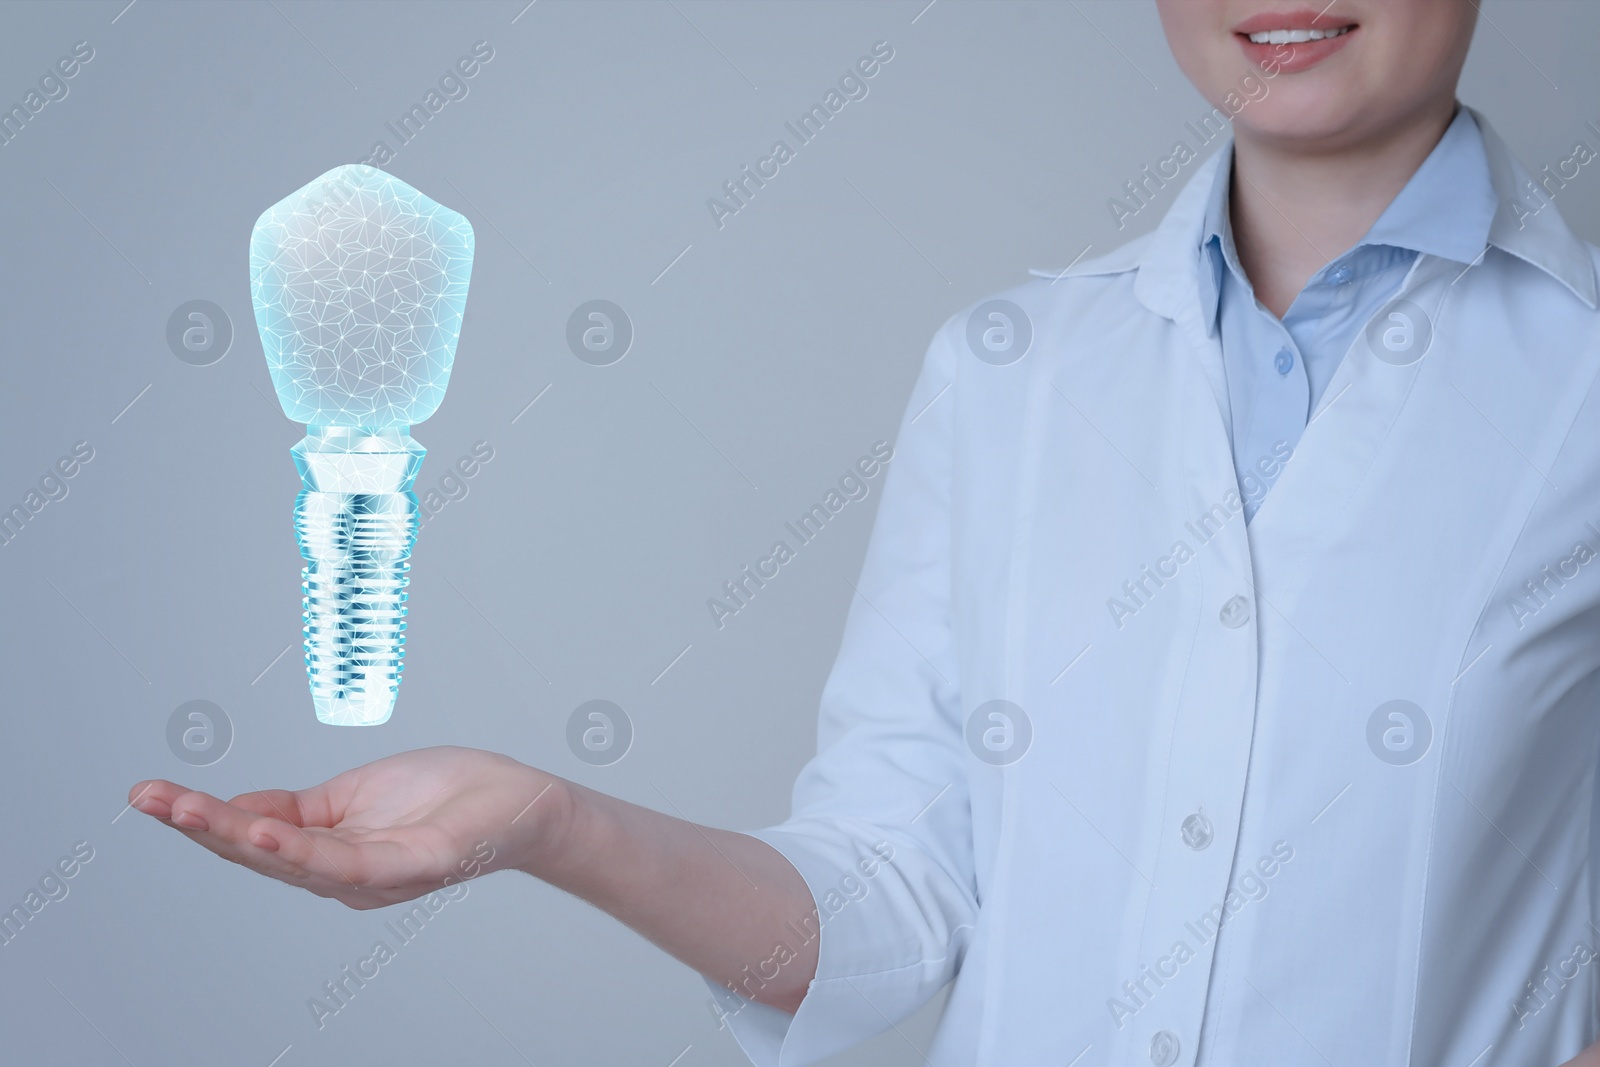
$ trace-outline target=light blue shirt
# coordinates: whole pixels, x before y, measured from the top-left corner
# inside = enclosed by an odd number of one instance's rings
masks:
[[[1292,451],[1356,334],[1397,291],[1419,252],[1471,263],[1485,246],[1497,204],[1480,133],[1468,110],[1460,107],[1438,144],[1360,242],[1313,274],[1280,320],[1259,302],[1237,256],[1229,214],[1232,148],[1227,148],[1207,203],[1203,244],[1213,270],[1203,298],[1221,333],[1234,454],[1247,523],[1281,471],[1283,454]]]
[[[1530,175],[1475,114],[1498,203],[1483,246],[1441,230],[1414,257],[1375,326],[1404,311],[1405,329],[1356,329],[1276,482],[1247,528],[1230,439],[1229,389],[1200,240],[1219,157],[1200,163],[1156,231],[1111,254],[1040,276],[957,313],[934,335],[898,431],[836,661],[821,694],[816,753],[796,779],[791,817],[757,832],[805,879],[820,918],[796,913],[727,990],[712,984],[713,1008],[760,1067],[809,1065],[901,1022],[949,985],[937,1030],[912,1059],[936,1067],[1328,1067],[1523,1067],[1563,1063],[1600,1035],[1600,790],[1600,252],[1572,235],[1554,206],[1522,203]],[[814,942],[818,969],[795,1016],[751,1000]],[[995,315],[1011,323],[1016,352],[993,348]]]

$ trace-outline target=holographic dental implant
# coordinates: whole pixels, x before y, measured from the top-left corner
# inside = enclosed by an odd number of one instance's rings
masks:
[[[463,318],[474,250],[474,233],[466,218],[376,168],[356,164],[337,167],[269,208],[255,223],[250,244],[250,276],[255,315],[273,384],[286,416],[306,426],[306,436],[291,450],[302,480],[294,521],[302,556],[305,661],[317,718],[333,725],[376,725],[389,720],[403,667],[409,559],[419,525],[418,501],[412,487],[427,451],[409,436],[409,428],[434,414],[445,395]]]

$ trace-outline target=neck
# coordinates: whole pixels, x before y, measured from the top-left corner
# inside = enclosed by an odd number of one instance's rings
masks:
[[[1315,271],[1354,246],[1368,231],[1437,144],[1455,114],[1453,95],[1400,127],[1358,143],[1312,149],[1236,129],[1230,203],[1231,224],[1240,261],[1261,303],[1280,319]]]

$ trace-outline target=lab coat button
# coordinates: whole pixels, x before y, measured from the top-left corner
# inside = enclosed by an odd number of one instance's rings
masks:
[[[1239,628],[1248,622],[1251,614],[1249,601],[1243,595],[1235,595],[1224,603],[1219,612],[1219,620],[1226,626],[1230,628]]]
[[[1203,813],[1197,812],[1188,816],[1181,825],[1182,839],[1189,848],[1196,851],[1204,850],[1212,842],[1214,835],[1212,823]]]
[[[1178,1060],[1180,1044],[1177,1036],[1170,1031],[1162,1030],[1155,1033],[1151,1039],[1149,1052],[1151,1062],[1157,1067],[1169,1067]]]

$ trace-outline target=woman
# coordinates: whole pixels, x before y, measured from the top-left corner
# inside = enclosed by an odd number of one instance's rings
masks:
[[[1557,1064],[1596,1037],[1596,884],[1590,873],[1600,633],[1600,395],[1595,250],[1576,239],[1486,123],[1454,99],[1477,14],[1471,0],[1338,0],[1318,10],[1262,0],[1159,0],[1168,39],[1184,71],[1233,123],[1233,140],[1176,188],[1184,150],[1145,174],[1126,210],[1171,198],[1160,229],[1105,257],[1046,274],[952,318],[934,339],[908,407],[840,655],[822,697],[819,753],[797,781],[792,819],[754,836],[702,827],[634,806],[491,753],[444,748],[392,756],[312,788],[217,799],[162,780],[133,787],[134,804],[226,858],[361,909],[428,894],[487,854],[604,908],[706,976],[742,1046],[759,1065],[809,1063],[888,1027],[956,978],[930,1063]]]

